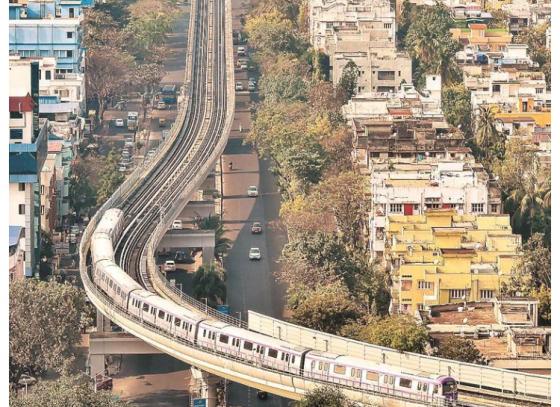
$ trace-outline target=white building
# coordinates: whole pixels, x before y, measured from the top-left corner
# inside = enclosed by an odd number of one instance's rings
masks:
[[[426,209],[439,209],[452,208],[457,210],[459,214],[467,213],[478,214],[501,214],[501,204],[499,191],[495,187],[491,187],[488,175],[484,170],[481,164],[476,164],[470,155],[467,159],[440,160],[428,157],[422,161],[407,162],[399,161],[390,163],[386,160],[371,164],[371,178],[370,249],[373,258],[382,255],[385,245],[385,226],[389,215],[422,215]]]

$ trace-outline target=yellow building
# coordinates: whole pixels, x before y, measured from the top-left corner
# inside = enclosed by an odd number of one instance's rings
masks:
[[[424,215],[397,215],[388,217],[385,259],[390,268],[393,282],[391,312],[405,312],[413,314],[417,309],[423,309],[427,306],[465,301],[479,301],[490,300],[498,294],[500,285],[508,279],[515,261],[520,254],[521,236],[512,234],[509,215],[458,215],[454,209],[427,210]]]

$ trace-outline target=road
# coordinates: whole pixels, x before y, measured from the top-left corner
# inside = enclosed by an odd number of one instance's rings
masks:
[[[278,259],[286,239],[285,233],[279,224],[280,195],[278,191],[275,178],[269,170],[269,166],[267,160],[259,160],[254,150],[248,145],[243,145],[243,139],[251,127],[250,104],[258,99],[256,93],[236,92],[236,112],[228,144],[222,157],[223,179],[223,219],[227,237],[233,241],[233,245],[224,260],[227,276],[228,303],[234,316],[240,312],[243,319],[247,319],[247,309],[276,317],[283,317],[285,290],[274,278],[274,274],[279,271]],[[270,394],[267,401],[262,401],[257,398],[257,391],[235,383],[228,383],[228,405],[248,407],[253,406],[288,406],[288,400]],[[247,5],[238,0],[233,0],[233,30],[240,30],[240,16],[247,11]],[[251,247],[260,247],[262,257],[261,261],[250,261],[247,256]],[[263,223],[263,232],[260,236],[251,234],[251,225],[255,220]],[[247,77],[256,75],[245,72],[236,72],[234,80],[242,82],[247,90]],[[247,188],[251,185],[258,185],[259,195],[256,199],[247,196]],[[234,169],[229,170],[228,165],[231,161]]]

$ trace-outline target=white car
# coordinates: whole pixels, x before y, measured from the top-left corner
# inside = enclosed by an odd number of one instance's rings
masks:
[[[258,197],[258,190],[257,186],[249,186],[247,191],[247,195],[250,197]]]
[[[261,258],[261,253],[259,248],[251,248],[249,252],[249,259],[252,260],[260,260]]]
[[[243,83],[241,82],[236,82],[235,86],[235,90],[238,91],[243,91],[244,89]]]
[[[122,119],[115,119],[114,122],[115,127],[124,127],[124,120]]]
[[[182,221],[183,220],[174,220],[172,225],[172,229],[182,230],[181,229],[183,228]]]
[[[243,46],[238,46],[237,51],[238,56],[245,56],[246,54],[246,48]]]
[[[163,267],[164,271],[174,271],[176,270],[176,266],[175,261],[171,260],[166,260]]]
[[[158,101],[157,105],[157,109],[159,110],[163,110],[167,109],[167,104],[163,101]]]
[[[127,167],[125,166],[120,166],[118,170],[120,172],[125,172],[127,171]]]

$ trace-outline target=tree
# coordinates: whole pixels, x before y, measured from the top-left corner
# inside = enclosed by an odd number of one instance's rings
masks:
[[[538,289],[533,289],[530,294],[531,297],[536,298],[539,302],[538,306],[539,320],[539,325],[551,326],[551,289],[548,287],[542,286]]]
[[[173,21],[172,14],[167,11],[161,12],[144,7],[144,12],[137,17],[132,19],[128,25],[126,30],[131,34],[133,52],[138,60],[151,60],[151,55],[152,51],[164,45],[166,38],[166,34],[171,31]],[[159,1],[148,0],[135,3],[138,4],[149,2],[150,4],[155,3],[159,4]]]
[[[144,87],[144,89],[153,93],[154,87],[158,85],[165,74],[164,68],[163,64],[157,63],[144,63],[136,66],[134,73],[134,81],[136,85]]]
[[[224,236],[226,231],[221,220],[220,216],[216,215],[210,215],[207,217],[195,217],[195,223],[198,228],[202,230],[213,230],[215,233],[215,257],[218,259],[226,253],[231,247],[232,241]]]
[[[259,94],[265,99],[267,103],[275,103],[279,101],[299,100],[302,101],[306,100],[307,94],[308,83],[297,59],[291,58],[286,55],[281,55],[276,59],[276,63],[272,66],[266,69],[259,83]]]
[[[423,354],[429,338],[427,329],[424,325],[419,325],[413,317],[408,315],[399,315],[397,316],[388,316],[384,318],[368,318],[365,323],[358,323],[350,326],[345,329],[346,335],[355,339],[378,345],[387,347],[401,351],[405,351]]]
[[[461,84],[455,84],[444,87],[442,97],[442,108],[448,123],[454,126],[460,127],[461,129],[467,136],[471,134],[472,118],[471,96],[471,92]]]
[[[105,162],[102,170],[100,176],[99,186],[97,192],[97,204],[102,205],[116,190],[124,180],[124,176],[118,170],[119,155],[115,150],[111,150],[105,159]]]
[[[263,54],[298,53],[301,47],[300,41],[295,30],[292,22],[284,17],[278,10],[275,9],[268,12],[252,15],[246,21],[245,27],[251,46],[255,48],[259,54]]]
[[[523,247],[523,254],[513,267],[509,281],[502,286],[502,293],[506,295],[513,296],[519,295],[524,296],[530,295],[531,291],[543,287],[551,289],[551,251],[546,247],[543,234],[537,233],[530,237]]]
[[[294,300],[292,320],[296,323],[309,328],[332,334],[338,334],[343,326],[349,322],[357,319],[361,316],[361,312],[351,297],[347,288],[340,281],[328,284],[323,284],[312,290],[303,290],[299,292],[299,297]]]
[[[88,50],[93,48],[106,47],[117,49],[122,49],[129,39],[118,23],[109,12],[96,7],[84,9],[84,34],[83,38],[84,44]]]
[[[551,83],[551,50],[546,48],[546,32],[550,25],[547,23],[534,27],[529,27],[525,28],[514,38],[514,42],[522,44],[527,44],[529,48],[529,55],[533,61],[539,63],[540,69],[545,75],[546,82],[549,88]]]
[[[84,212],[85,212],[96,204],[96,192],[91,182],[90,173],[90,167],[85,165],[81,160],[73,165],[70,180],[69,197],[70,205],[78,217]]]
[[[339,82],[337,86],[343,96],[344,103],[348,101],[356,95],[357,90],[359,73],[359,69],[353,60],[349,60],[343,69]]]
[[[199,300],[206,298],[209,305],[214,306],[223,303],[226,298],[226,286],[224,281],[225,277],[223,270],[219,270],[215,265],[205,265],[198,268],[193,278],[193,293],[195,298]]]
[[[88,73],[86,76],[86,83],[88,95],[96,99],[98,104],[98,116],[102,120],[108,98],[119,94],[131,80],[132,67],[134,67],[134,61],[133,57],[119,49],[109,46],[94,47],[89,49],[86,56],[86,69]]]
[[[341,390],[333,386],[322,386],[307,392],[303,398],[297,404],[298,407],[354,407],[357,405],[352,402],[343,394]]]
[[[482,153],[484,159],[490,161],[500,155],[498,152],[504,148],[502,136],[496,128],[496,121],[493,109],[489,106],[480,106],[476,126],[476,142]]]
[[[413,15],[409,17],[410,21],[404,42],[407,50],[412,58],[415,69],[415,77],[417,86],[424,82],[424,76],[428,73],[441,75],[443,85],[456,81],[459,75],[454,56],[462,47],[457,41],[453,39],[450,32],[453,22],[448,8],[439,2],[436,6],[416,6]]]
[[[473,341],[454,336],[450,336],[440,341],[437,352],[436,351],[435,356],[458,361],[470,363],[478,363],[482,360],[482,355],[476,347]]]
[[[80,341],[80,322],[82,314],[86,308],[85,296],[83,292],[69,285],[52,282],[43,282],[32,279],[11,282],[9,300],[9,327],[10,331],[9,344],[10,370],[10,383],[17,383],[23,373],[27,372],[33,376],[37,376],[50,369],[60,372],[67,372],[71,367],[76,355],[76,347]]]
[[[105,391],[101,391],[95,392],[91,383],[91,379],[85,375],[78,375],[76,376],[65,376],[53,381],[39,381],[33,389],[25,395],[16,397],[11,395],[9,403],[10,407],[51,407],[74,406],[101,407],[120,407],[131,406],[128,402],[122,401],[116,398],[111,392]]]

